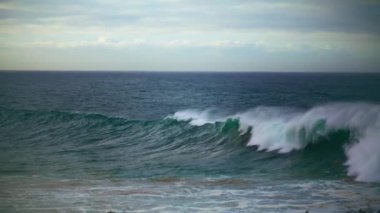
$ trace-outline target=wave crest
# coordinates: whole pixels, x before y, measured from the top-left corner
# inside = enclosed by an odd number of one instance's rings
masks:
[[[374,182],[380,182],[380,105],[365,103],[333,103],[314,107],[308,110],[304,110],[282,107],[257,107],[242,113],[228,116],[220,116],[213,110],[207,110],[203,111],[195,110],[188,110],[180,111],[169,117],[180,121],[188,121],[190,124],[200,126],[209,123],[224,122],[230,119],[235,119],[239,120],[239,130],[242,134],[249,131],[251,135],[246,146],[256,146],[259,151],[276,151],[280,153],[286,153],[305,148],[308,144],[316,142],[323,138],[328,137],[330,133],[341,130],[349,130],[352,134],[352,144],[344,147],[347,158],[345,165],[348,166],[348,175],[355,176],[357,181]]]

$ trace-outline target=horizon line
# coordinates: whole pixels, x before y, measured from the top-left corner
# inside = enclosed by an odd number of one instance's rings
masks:
[[[356,74],[365,73],[379,73],[380,75],[380,71],[296,71],[298,70],[290,71],[277,71],[273,70],[267,71],[259,71],[255,70],[249,71],[244,71],[240,70],[236,71],[230,70],[219,71],[213,70],[72,70],[74,69],[66,70],[59,70],[37,69],[0,69],[0,72],[87,72],[92,73],[90,72],[97,73],[105,72],[120,73],[134,73],[138,72],[145,73],[323,73],[327,74],[330,73],[348,73],[353,74],[358,73]]]

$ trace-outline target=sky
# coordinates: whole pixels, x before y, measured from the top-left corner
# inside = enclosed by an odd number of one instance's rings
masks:
[[[0,70],[46,70],[139,71],[290,71],[359,72],[380,72],[380,1],[376,0],[209,0],[0,0]]]

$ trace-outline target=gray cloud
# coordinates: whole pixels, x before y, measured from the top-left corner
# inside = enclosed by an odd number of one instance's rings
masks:
[[[317,32],[376,33],[380,32],[379,18],[380,10],[380,3],[373,1],[347,0],[343,2],[338,0],[324,1],[248,1],[244,0],[232,1],[218,1],[214,0],[206,1],[195,0],[169,1],[138,1],[134,2],[114,1],[49,1],[45,0],[25,1],[15,0],[17,1],[2,1],[2,5],[10,5],[9,8],[4,7],[0,9],[0,19],[10,19],[19,24],[46,24],[53,23],[74,26],[102,26],[113,27],[137,25],[147,27],[169,27],[174,28],[185,27],[191,29],[209,29],[213,30],[228,29],[240,29],[244,30],[257,29]]]
[[[332,70],[339,71],[360,69],[373,71],[380,68],[380,59],[377,53],[380,47],[380,16],[380,2],[375,0],[283,0],[140,0],[131,1],[117,0],[0,0],[0,69],[15,68],[51,69],[58,66],[64,69],[96,69],[102,59],[106,66],[100,69],[114,69],[205,70],[315,70]]]

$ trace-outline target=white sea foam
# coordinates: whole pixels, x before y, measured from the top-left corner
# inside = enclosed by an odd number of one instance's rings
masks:
[[[347,129],[355,133],[355,138],[357,142],[346,148],[347,162],[344,164],[348,166],[348,175],[355,176],[357,181],[376,182],[380,182],[380,105],[365,103],[335,103],[314,107],[305,111],[295,109],[280,107],[257,107],[242,113],[229,116],[218,116],[209,110],[202,111],[194,110],[187,110],[176,112],[171,118],[183,121],[189,121],[190,124],[199,126],[210,123],[225,121],[229,118],[239,119],[240,123],[240,131],[243,133],[251,129],[251,137],[246,145],[250,146],[257,146],[258,150],[277,151],[280,153],[285,153],[295,150],[303,149],[308,143],[317,141],[318,138],[325,136],[332,131],[340,129]]]
[[[189,121],[191,125],[200,126],[204,125],[208,123],[214,123],[220,121],[224,121],[227,119],[226,118],[217,113],[215,109],[200,110],[192,109],[186,109],[188,110],[184,110],[173,113],[175,114],[167,117],[168,118],[175,119],[179,121]]]

